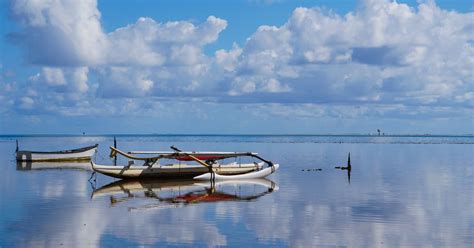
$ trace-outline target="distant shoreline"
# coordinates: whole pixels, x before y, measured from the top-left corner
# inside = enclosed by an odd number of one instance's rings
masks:
[[[372,134],[83,134],[15,134],[0,134],[0,138],[23,137],[114,137],[112,136],[121,137],[172,137],[176,136],[189,137],[230,137],[234,136],[253,137],[449,137],[453,138],[457,137],[470,138],[470,137],[474,138],[474,134],[388,134],[384,135]]]

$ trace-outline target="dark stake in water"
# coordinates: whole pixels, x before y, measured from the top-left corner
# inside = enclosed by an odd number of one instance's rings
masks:
[[[350,153],[349,153],[347,161],[347,166],[336,166],[335,169],[344,170],[342,171],[347,171],[347,175],[348,183],[350,184],[351,171],[352,169],[350,158]]]
[[[100,175],[89,182],[91,172],[89,163],[15,163],[16,138],[23,150],[56,150],[69,149],[99,143],[99,151],[94,160],[102,164],[114,164],[114,160],[110,159],[108,147],[114,145],[114,136],[75,136],[50,137],[6,136],[0,137],[0,160],[2,168],[0,175],[0,247],[82,247],[195,246],[208,247],[223,246],[246,247],[272,246],[310,247],[473,247],[474,219],[474,137],[470,136],[276,136],[198,136],[173,135],[157,136],[116,136],[117,144],[121,150],[167,150],[173,144],[184,150],[253,151],[281,165],[280,170],[266,179],[218,183],[175,180],[131,180],[123,181]],[[127,164],[128,160],[118,159],[117,164]]]

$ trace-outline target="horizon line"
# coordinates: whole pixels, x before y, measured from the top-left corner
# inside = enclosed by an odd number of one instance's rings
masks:
[[[66,133],[58,134],[44,134],[0,134],[0,137],[31,137],[66,136],[82,137],[83,136],[368,136],[385,137],[408,136],[423,136],[427,137],[431,136],[438,137],[446,136],[453,137],[459,137],[474,136],[474,134],[467,133],[455,134],[435,134],[427,133],[423,134],[417,133],[399,133],[387,134],[367,133],[290,133],[286,134],[264,133],[217,133],[212,134],[210,133],[141,133],[96,133],[86,134],[88,133],[78,134],[77,133],[71,134]]]

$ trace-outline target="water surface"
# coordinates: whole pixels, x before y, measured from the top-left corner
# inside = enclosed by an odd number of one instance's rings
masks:
[[[125,150],[167,150],[171,144],[185,150],[253,151],[281,165],[280,170],[264,181],[210,185],[184,181],[163,182],[159,181],[122,183],[113,178],[98,175],[95,183],[89,183],[90,172],[86,166],[78,165],[72,170],[49,164],[17,165],[14,159],[15,139],[19,140],[21,149],[36,150],[56,150],[73,148],[99,143],[99,151],[94,160],[103,164],[111,164],[107,150],[113,141],[112,136],[4,136],[0,138],[0,202],[0,247],[57,247],[166,246],[289,246],[295,247],[328,246],[358,247],[440,246],[445,247],[472,247],[474,228],[474,138],[470,136],[288,136],[244,136],[234,135],[200,136],[173,135],[159,136],[118,136],[118,147]],[[352,167],[349,179],[348,171],[333,168],[345,165],[350,151]]]

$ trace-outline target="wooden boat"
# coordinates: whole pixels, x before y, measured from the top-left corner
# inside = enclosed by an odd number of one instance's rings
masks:
[[[259,179],[219,181],[221,182],[186,180],[162,180],[144,179],[122,180],[113,182],[98,189],[94,189],[91,198],[110,197],[110,206],[112,207],[118,204],[129,201],[139,202],[142,198],[147,205],[141,206],[129,207],[129,211],[138,210],[171,208],[182,207],[191,204],[227,201],[253,201],[265,195],[279,190],[279,187],[273,182],[267,179],[261,178]],[[154,198],[158,202],[149,204]],[[235,188],[239,188],[237,194]]]
[[[191,178],[205,174],[210,171],[207,168],[200,165],[190,164],[169,164],[163,165],[155,164],[151,166],[142,166],[140,165],[136,166],[132,165],[128,166],[122,166],[100,165],[91,162],[94,171],[113,177],[120,178]],[[263,163],[255,164],[241,164],[231,163],[233,164],[215,166],[214,168],[215,172],[224,175],[233,175],[246,173],[257,170],[263,166]]]
[[[22,151],[16,150],[16,161],[24,161],[47,162],[55,162],[78,161],[90,161],[92,156],[94,155],[97,150],[98,144],[94,145],[76,149],[56,151],[47,152],[43,151]]]
[[[244,179],[260,178],[268,176],[278,169],[279,165],[266,160],[260,157],[256,153],[244,152],[246,153],[230,152],[184,152],[172,146],[173,152],[149,151],[130,152],[126,153],[111,146],[111,157],[115,157],[119,154],[134,161],[144,161],[143,165],[138,166],[131,164],[124,166],[98,165],[91,161],[93,170],[102,174],[118,178],[186,178],[200,180],[209,180],[213,179],[217,180]],[[251,163],[241,164],[233,163],[222,165],[217,161],[229,158],[242,157],[247,156],[259,159],[261,163]],[[198,164],[170,164],[162,165],[157,162],[161,159],[172,159],[180,161],[194,161]],[[148,157],[138,157],[131,154],[137,154],[148,155]],[[269,167],[263,168],[266,163]]]

